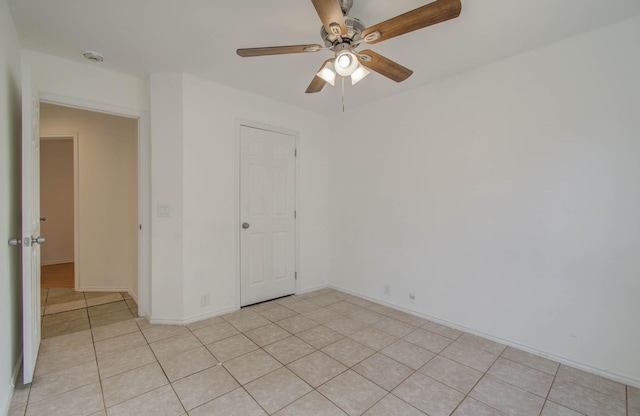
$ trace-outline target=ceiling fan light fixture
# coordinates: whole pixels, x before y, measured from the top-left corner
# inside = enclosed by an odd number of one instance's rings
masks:
[[[356,69],[351,75],[352,86],[353,85],[354,85],[363,79],[370,74],[370,71],[365,68],[364,66],[360,65],[359,65]]]
[[[352,75],[354,71],[358,68],[359,64],[358,60],[354,53],[350,51],[346,50],[342,50],[336,54],[335,65],[335,70],[339,75],[344,76],[348,76]]]
[[[334,66],[332,62],[327,62],[327,64],[315,75],[322,79],[326,82],[333,86],[335,86],[336,73],[334,70]]]

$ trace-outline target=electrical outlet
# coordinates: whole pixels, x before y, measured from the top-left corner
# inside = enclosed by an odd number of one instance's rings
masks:
[[[415,304],[416,300],[416,294],[414,289],[411,289],[409,295],[409,299],[410,303],[411,303]]]
[[[205,307],[209,305],[210,301],[210,299],[209,294],[205,294],[201,296],[201,307]]]
[[[384,285],[384,295],[388,297],[390,296],[390,285]]]

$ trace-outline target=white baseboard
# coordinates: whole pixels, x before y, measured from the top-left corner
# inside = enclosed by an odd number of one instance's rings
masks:
[[[373,298],[353,291],[330,284],[330,288],[379,304],[443,325],[447,326],[511,347],[563,364],[621,383],[638,388],[640,388],[640,380],[595,367],[544,351],[540,350],[486,333],[435,317],[418,312],[377,298]]]
[[[53,265],[70,263],[74,263],[76,259],[72,258],[70,259],[65,259],[41,260],[41,264],[42,266]]]
[[[324,289],[328,287],[328,285],[324,284],[326,285],[320,285],[310,288],[302,289],[298,290],[296,294],[299,295],[305,294],[311,292],[318,290]]]
[[[129,293],[129,289],[126,287],[118,287],[108,286],[110,287],[102,286],[94,286],[92,287],[81,287],[76,289],[76,291],[81,292],[125,292]]]
[[[219,310],[189,317],[182,320],[178,319],[170,318],[155,317],[153,316],[148,319],[151,324],[168,325],[186,325],[203,320],[227,314],[238,310],[237,308],[233,307]]]

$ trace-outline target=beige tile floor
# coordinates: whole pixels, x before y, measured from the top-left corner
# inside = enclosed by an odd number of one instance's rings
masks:
[[[136,316],[135,301],[122,294],[79,294],[54,290],[45,294],[43,328],[51,328],[42,342],[33,384],[16,387],[9,415],[79,415],[250,416],[254,415],[305,416],[359,415],[376,416],[505,416],[636,416],[640,415],[640,389],[633,388],[383,306],[330,289],[275,300],[186,326],[152,325]]]

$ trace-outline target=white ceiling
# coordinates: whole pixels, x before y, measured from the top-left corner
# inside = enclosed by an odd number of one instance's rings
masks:
[[[316,112],[330,114],[341,111],[340,88],[327,86],[319,94],[304,94],[305,89],[323,61],[331,56],[327,50],[313,53],[250,58],[239,58],[234,51],[238,48],[322,43],[319,33],[321,23],[310,1],[305,0],[8,0],[23,48],[84,62],[80,52],[86,49],[99,50],[106,58],[103,67],[140,76],[156,72],[185,72]],[[406,81],[398,84],[374,73],[354,87],[346,85],[346,105],[347,109],[409,90],[430,82],[459,73],[636,15],[640,14],[640,0],[462,0],[462,11],[459,18],[374,45],[371,49],[413,70],[414,74]],[[423,5],[430,0],[355,0],[350,15],[361,19],[369,26]]]

